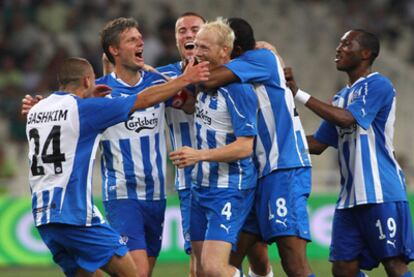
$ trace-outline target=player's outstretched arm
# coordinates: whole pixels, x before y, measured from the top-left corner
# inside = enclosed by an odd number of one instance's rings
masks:
[[[287,85],[291,90],[296,100],[300,102],[319,116],[329,122],[340,127],[345,128],[349,127],[356,123],[356,121],[352,113],[345,109],[336,107],[328,103],[321,101],[307,93],[299,89],[294,78],[293,72],[292,68],[286,67],[284,70]]]
[[[185,87],[189,85],[208,80],[210,73],[208,67],[209,63],[205,61],[198,64],[194,66],[194,61],[191,61],[189,65],[186,68],[183,74],[178,77],[163,84],[147,88],[137,95],[137,98],[131,112],[139,109],[143,109],[152,106],[161,102],[165,101],[180,91]]]
[[[193,165],[200,161],[219,162],[230,162],[242,159],[247,157],[251,155],[253,151],[253,147],[254,137],[238,137],[235,141],[227,145],[221,147],[210,149],[202,149],[198,150],[187,146],[179,148],[178,150],[171,152],[169,156],[175,166],[181,168]]]

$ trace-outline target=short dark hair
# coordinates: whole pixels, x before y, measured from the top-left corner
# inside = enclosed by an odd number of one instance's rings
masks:
[[[355,31],[359,33],[359,34],[356,39],[359,43],[362,48],[363,49],[367,49],[371,50],[371,55],[370,64],[374,64],[373,63],[378,56],[380,51],[380,45],[378,37],[374,34],[362,29],[356,29],[352,31]]]
[[[129,18],[121,17],[108,22],[105,26],[100,33],[102,49],[108,58],[110,62],[114,64],[114,59],[112,55],[109,50],[109,46],[118,46],[120,39],[120,34],[127,29],[134,28],[138,29],[138,22],[133,18]]]
[[[239,47],[244,51],[246,51],[254,49],[256,43],[253,30],[250,24],[245,20],[241,18],[229,18],[228,21],[230,26],[233,30],[235,34],[234,49],[238,46]]]
[[[177,19],[177,20],[183,17],[192,16],[194,16],[200,18],[203,22],[204,24],[206,21],[206,19],[201,15],[195,12],[189,11],[182,13]]]
[[[64,60],[60,65],[58,69],[58,77],[57,75],[59,86],[66,86],[70,84],[79,85],[80,80],[85,76],[92,70],[93,70],[91,65],[87,59],[76,57],[71,57]]]

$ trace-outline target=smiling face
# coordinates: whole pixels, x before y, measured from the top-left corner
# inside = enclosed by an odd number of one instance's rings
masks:
[[[195,56],[195,46],[194,42],[196,35],[200,28],[204,23],[200,17],[192,15],[187,15],[189,16],[184,16],[178,19],[176,23],[175,34],[177,47],[179,51],[181,58],[184,59]]]
[[[196,46],[195,55],[199,61],[210,61],[210,69],[213,69],[225,63],[224,59],[227,55],[229,60],[229,55],[226,54],[224,47],[219,44],[217,34],[210,30],[202,30],[198,32],[195,40],[195,48]]]
[[[110,46],[110,50],[115,60],[115,64],[119,64],[133,71],[137,71],[141,69],[144,65],[143,52],[144,46],[144,42],[141,34],[137,28],[128,28],[123,31],[119,36],[119,41],[118,45]]]
[[[341,71],[349,72],[359,67],[364,58],[363,59],[362,52],[363,50],[358,40],[359,32],[355,31],[347,31],[341,39],[339,44],[336,50],[336,54],[335,61],[337,69]]]

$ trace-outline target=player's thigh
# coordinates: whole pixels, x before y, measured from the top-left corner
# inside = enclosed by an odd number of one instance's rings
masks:
[[[309,241],[310,239],[309,221],[307,211],[307,201],[311,188],[311,168],[294,168],[292,169],[276,170],[258,180],[258,184],[256,196],[256,211],[259,222],[260,231],[264,240],[271,243],[275,237],[286,236],[296,236]]]
[[[197,190],[192,188],[191,191],[191,202],[190,225],[189,229],[190,233],[191,245],[193,248],[194,242],[201,242],[205,240],[205,238],[207,227],[207,219],[205,210],[203,206],[204,197]]]
[[[78,267],[90,272],[94,272],[99,268],[106,264],[109,259],[113,256],[123,256],[129,251],[119,234],[109,226],[105,224],[100,224],[88,227],[84,226],[77,226],[62,224],[54,224],[39,228],[42,238],[47,238],[46,243],[52,246],[51,250],[57,263],[63,268],[66,274],[66,268],[73,272],[73,260]]]
[[[184,241],[184,249],[187,254],[191,253],[191,248],[190,229],[190,225],[191,203],[191,190],[189,189],[178,190],[178,194],[180,202],[181,222],[182,230]]]
[[[103,270],[107,273],[112,276],[118,276],[123,277],[136,276],[137,268],[130,253],[125,254],[127,255],[121,256],[113,256],[107,264],[102,267],[102,271]]]
[[[161,249],[163,229],[165,215],[166,205],[166,200],[158,200],[156,201],[139,201],[140,203],[144,218],[144,226],[146,246],[146,250],[149,257],[158,257]],[[155,259],[152,260],[155,261]]]
[[[146,249],[145,235],[144,222],[144,216],[139,203],[138,200],[126,199],[116,200],[104,201],[104,204],[106,216],[111,227],[115,229],[123,238],[127,245],[130,251],[138,249]]]
[[[332,235],[330,249],[330,255],[329,260],[332,262],[350,262],[359,259],[359,258],[367,247],[366,243],[360,229],[358,221],[352,209],[336,209],[334,213],[332,227]]]
[[[232,246],[231,243],[223,241],[207,240],[209,241],[204,241],[203,246],[201,257],[201,262],[203,269],[207,269],[211,268],[215,266],[221,267],[227,265],[229,262],[229,258]]]
[[[243,231],[239,234],[237,242],[237,247],[236,251],[232,251],[230,255],[230,264],[238,268],[241,266],[245,256],[250,252],[252,251],[252,247],[258,242],[259,242],[261,238],[257,235]]]
[[[214,188],[205,194],[205,198],[202,204],[204,208],[208,222],[208,227],[206,231],[205,241],[212,240],[228,242],[235,246],[237,242],[237,238],[242,227],[253,205],[255,189],[240,190],[234,189],[231,190]]]
[[[60,227],[59,229],[60,224],[49,224],[38,227],[38,231],[43,241],[49,249],[52,254],[52,257],[55,263],[59,265],[66,276],[75,276],[80,266],[76,262],[75,257],[68,252],[65,246],[66,244],[66,238],[64,237],[65,233],[62,233],[60,239],[55,238],[61,231]]]
[[[412,261],[414,258],[413,249],[414,251],[414,240],[409,206],[407,202],[390,202],[381,204],[367,205],[362,206],[364,212],[358,212],[359,223],[361,227],[361,231],[367,243],[370,255],[378,262],[394,257],[401,257],[406,261]],[[362,261],[360,265],[364,265]]]
[[[265,242],[258,241],[251,247],[247,254],[248,259],[250,267],[254,273],[265,276],[267,274],[270,268],[270,262],[268,252],[268,246]]]
[[[275,241],[277,245],[280,257],[288,262],[295,263],[300,263],[306,260],[306,247],[307,241],[301,238],[293,236],[283,236],[281,237],[277,237]]]

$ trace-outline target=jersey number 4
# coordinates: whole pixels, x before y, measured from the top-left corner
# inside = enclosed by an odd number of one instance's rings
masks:
[[[34,128],[29,131],[29,139],[34,141],[34,155],[32,156],[31,171],[33,176],[44,175],[45,171],[43,166],[41,166],[39,159],[44,163],[52,163],[54,167],[55,174],[61,174],[63,170],[62,169],[62,162],[65,161],[65,154],[61,153],[60,144],[61,126],[55,125],[50,132],[46,139],[42,149],[40,157],[39,158],[40,151],[40,138],[38,129]],[[52,149],[51,154],[48,154],[48,150],[51,145]]]

